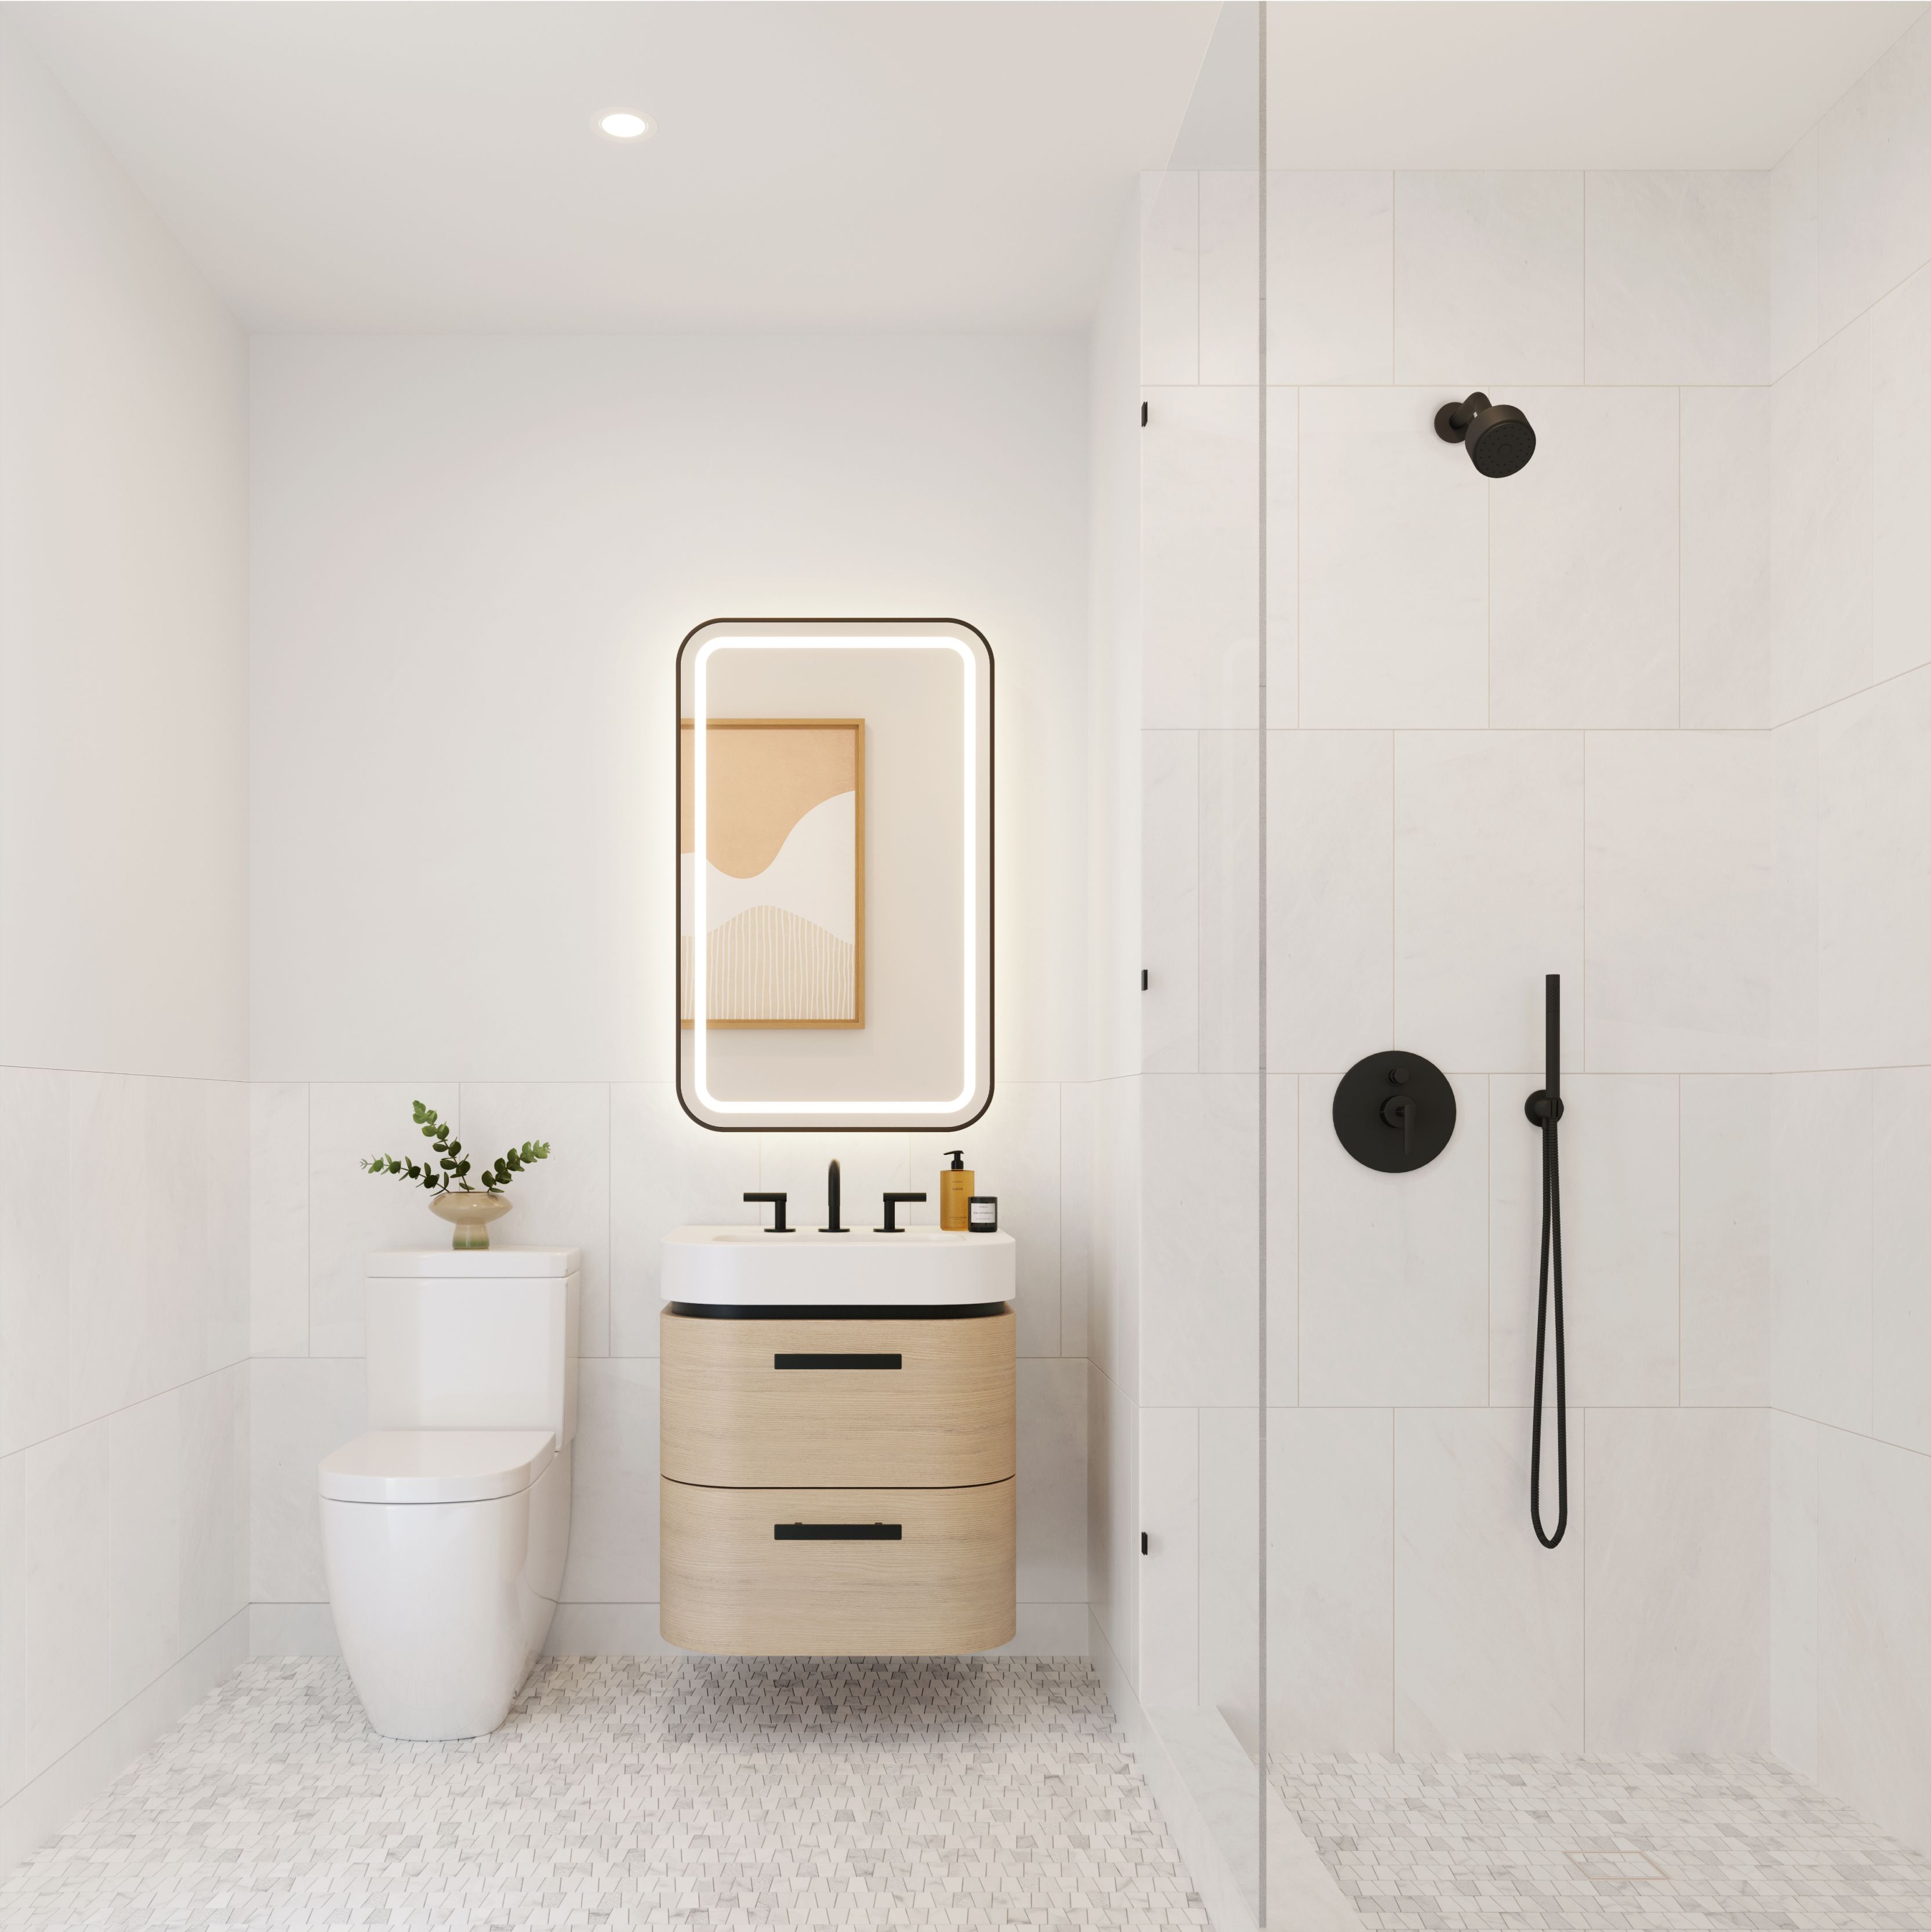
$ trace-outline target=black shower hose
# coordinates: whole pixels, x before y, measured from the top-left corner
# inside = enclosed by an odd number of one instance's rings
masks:
[[[1551,974],[1546,980],[1546,1084],[1543,1090],[1531,1096],[1527,1111],[1531,1121],[1540,1126],[1542,1144],[1542,1220],[1531,1437],[1531,1506],[1532,1525],[1543,1547],[1554,1549],[1566,1532],[1568,1510],[1565,1351],[1557,1126],[1563,1110],[1560,1095],[1560,976]],[[1540,1502],[1546,1366],[1552,1308],[1553,1320],[1558,1514],[1552,1534],[1544,1529]]]

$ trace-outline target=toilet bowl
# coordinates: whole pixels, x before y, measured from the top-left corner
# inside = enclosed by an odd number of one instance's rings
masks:
[[[385,1736],[424,1741],[478,1736],[499,1726],[542,1648],[554,1612],[568,1550],[576,1408],[577,1250],[510,1250],[389,1253],[370,1257],[367,1343],[370,1430],[322,1460],[318,1473],[325,1568],[341,1652],[372,1725]]]

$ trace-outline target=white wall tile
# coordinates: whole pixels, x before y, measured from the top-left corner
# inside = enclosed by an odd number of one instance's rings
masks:
[[[1067,1082],[1060,1085],[1060,1354],[1078,1358],[1089,1354],[1093,1268],[1094,1163],[1097,1152],[1095,1139],[1096,1086],[1090,1082]]]
[[[208,1181],[211,1161],[205,1090],[202,1082],[151,1078],[142,1083],[148,1209],[145,1340],[133,1394],[140,1397],[176,1385],[204,1366],[212,1258],[209,1236]]]
[[[145,1083],[130,1076],[88,1074],[72,1076],[67,1120],[68,1266],[67,1418],[71,1424],[101,1418],[148,1392],[150,1307]]]
[[[1407,1174],[1382,1174],[1360,1165],[1342,1148],[1332,1126],[1333,1076],[1305,1075],[1300,1078],[1299,1392],[1308,1406],[1481,1404],[1488,1401],[1488,1100],[1486,1079],[1456,1080],[1457,1125],[1446,1150],[1429,1166]]]
[[[205,1112],[207,1156],[204,1182],[208,1268],[202,1354],[194,1369],[203,1372],[238,1365],[250,1356],[251,1124],[250,1089],[244,1082],[198,1082]]]
[[[1675,1404],[1679,1388],[1678,1082],[1674,1076],[1570,1075],[1564,1078],[1559,1153],[1567,1392],[1575,1407]],[[1543,1082],[1538,1075],[1497,1076],[1491,1082],[1491,1402],[1522,1406],[1532,1402],[1541,1230],[1541,1135],[1526,1119],[1525,1101]],[[1552,1411],[1554,1383],[1552,1357],[1545,1387]]]
[[[11,1796],[24,1782],[26,1654],[25,1455],[17,1453],[0,1458],[0,1799]]]
[[[1259,1732],[1260,1634],[1259,1412],[1246,1408],[1201,1411],[1198,1425],[1199,1706],[1218,1711],[1250,1751],[1256,1747]]]
[[[1870,322],[1862,319],[1831,338],[1776,384],[1772,400],[1772,536],[1771,589],[1774,614],[1778,716],[1792,718],[1864,687],[1873,672],[1873,379]]]
[[[1819,1589],[1818,1442],[1824,1431],[1811,1421],[1772,1409],[1765,1418],[1769,1435],[1772,1562],[1770,1601],[1771,1634],[1769,1748],[1777,1757],[1807,1778],[1817,1776],[1818,1708],[1817,1620]]]
[[[1813,128],[1770,172],[1772,251],[1770,328],[1773,372],[1780,377],[1816,347],[1820,338],[1818,317],[1817,136]]]
[[[1386,170],[1270,172],[1268,186],[1269,378],[1271,382],[1294,385],[1389,383],[1393,380],[1393,177]]]
[[[1146,173],[1141,177],[1140,313],[1140,372],[1142,384],[1192,384],[1199,381],[1198,287],[1198,176],[1190,171]]]
[[[1777,728],[1771,734],[1774,838],[1781,876],[1781,917],[1786,926],[1780,980],[1785,1012],[1783,1066],[1801,1070],[1818,1066],[1818,848],[1819,717],[1814,715]]]
[[[1916,1846],[1931,1843],[1931,1771],[1923,1745],[1931,1730],[1931,1677],[1924,1662],[1931,1654],[1931,1547],[1921,1529],[1931,1518],[1931,1461],[1921,1455],[1828,1429],[1819,1434],[1818,1781],[1879,1826]]]
[[[1339,388],[1304,390],[1300,400],[1299,720],[1303,727],[1471,727],[1487,721],[1489,488],[1465,459],[1435,437],[1432,419],[1441,399],[1433,390]]]
[[[379,1154],[419,1160],[438,1158],[412,1120],[411,1105],[418,1100],[460,1132],[458,1089],[453,1082],[411,1083],[314,1083],[310,1086],[310,1351],[316,1356],[359,1356],[363,1350],[367,1256],[375,1251],[445,1246],[445,1225],[430,1212],[425,1191],[397,1176],[371,1176],[360,1164]]]
[[[1762,383],[1770,380],[1771,189],[1762,171],[1591,172],[1587,180],[1588,380],[1594,383]]]
[[[1774,722],[1776,690],[1772,614],[1768,596],[1771,512],[1771,392],[1762,387],[1690,388],[1681,392],[1681,722],[1686,728],[1762,728]]]
[[[1015,1312],[1020,1355],[1051,1357],[1062,1353],[1060,1286],[1063,1219],[1060,1105],[1061,1089],[1057,1083],[1000,1081],[987,1114],[973,1126],[949,1133],[909,1135],[907,1190],[926,1191],[928,1200],[901,1210],[906,1225],[937,1225],[940,1180],[946,1149],[962,1149],[966,1167],[975,1173],[974,1191],[998,1197],[1000,1228],[1015,1239]],[[847,1192],[854,1211],[844,1216],[853,1226],[877,1226],[882,1202]]]
[[[660,1364],[655,1360],[614,1358],[580,1363],[578,1432],[574,1447],[572,1528],[561,1597],[571,1603],[658,1601]]]
[[[1219,730],[1198,734],[1198,1067],[1201,1072],[1247,1072],[1258,1065],[1258,814],[1260,806],[1258,732]]]
[[[1087,1366],[1083,1360],[1057,1359],[1022,1359],[1017,1366],[1017,1435],[1018,1598],[1024,1603],[1084,1603],[1087,1594]]]
[[[1571,1420],[1569,1532],[1554,1552],[1539,1546],[1528,1517],[1529,1418],[1524,1409],[1411,1410],[1395,1416],[1395,1747],[1399,1752],[1455,1750],[1579,1754],[1584,1748],[1585,1478],[1585,1432]]]
[[[1491,488],[1489,722],[1511,728],[1673,727],[1678,719],[1678,432],[1677,393],[1667,388],[1513,389],[1508,398],[1526,411],[1538,435],[1537,458],[1528,470]]]
[[[247,1400],[250,1366],[243,1362],[190,1382],[176,1392],[178,1436],[178,1644],[169,1664],[207,1637],[248,1602],[249,1418]]]
[[[1199,381],[1204,385],[1253,385],[1258,379],[1259,284],[1261,250],[1258,175],[1252,170],[1204,170],[1198,178],[1199,243]]]
[[[1138,1550],[1140,1522],[1137,1490],[1138,1409],[1096,1364],[1087,1364],[1087,1587],[1092,1615],[1114,1654],[1137,1678],[1139,1658],[1135,1636],[1138,1569],[1143,1561]]]
[[[1831,706],[1817,719],[1818,776],[1817,870],[1819,1055],[1824,1066],[1864,1066],[1931,1061],[1931,978],[1924,968],[1931,950],[1931,668],[1926,668]]]
[[[610,1353],[610,1088],[602,1083],[464,1083],[460,1090],[460,1110],[465,1150],[480,1164],[529,1140],[548,1141],[551,1156],[514,1177],[505,1196],[513,1203],[512,1214],[494,1226],[491,1238],[499,1245],[577,1246],[581,1251],[580,1354],[596,1357]]]
[[[1299,395],[1291,389],[1270,387],[1267,392],[1267,581],[1265,587],[1268,725],[1276,730],[1292,729],[1299,722]]]
[[[1592,1752],[1684,1753],[1756,1752],[1768,1744],[1771,1554],[1768,1426],[1763,1411],[1591,1408],[1588,1415],[1587,1748]]]
[[[25,1688],[22,1774],[34,1778],[112,1712],[109,1425],[104,1419],[58,1436],[26,1450],[24,1458]]]
[[[1259,625],[1259,416],[1258,391],[1252,386],[1149,390],[1149,422],[1141,437],[1141,669],[1144,714],[1148,722],[1170,728],[1241,728],[1256,723]]]
[[[1270,1750],[1296,1753],[1393,1751],[1394,1531],[1393,1414],[1387,1409],[1271,1409],[1268,1440]]]
[[[1144,1080],[1136,1076],[1097,1083],[1093,1099],[1096,1109],[1093,1210],[1093,1292],[1089,1316],[1090,1356],[1114,1382],[1138,1400],[1144,1159],[1142,1138]]]
[[[117,1708],[160,1676],[181,1654],[181,1519],[184,1496],[179,1393],[172,1390],[109,1418],[110,1705]]]
[[[0,1068],[0,1169],[7,1180],[0,1192],[0,1454],[43,1439],[65,1427],[68,1413],[70,1349],[89,1342],[85,1333],[69,1335],[68,1100],[73,1076],[49,1070]]]
[[[1266,1263],[1267,1318],[1265,1402],[1270,1407],[1290,1406],[1298,1401],[1299,1080],[1289,1072],[1267,1076],[1268,1114],[1267,1151],[1267,1217]]]
[[[307,1353],[309,1335],[309,1100],[306,1084],[263,1082],[250,1086],[250,1288],[251,1350],[256,1355],[297,1355]]]
[[[1931,1142],[1924,1129],[1931,1116],[1931,1067],[1882,1069],[1873,1073],[1872,1244],[1873,1396],[1873,1431],[1881,1439],[1923,1453],[1931,1453]]]
[[[1773,1379],[1775,1406],[1842,1429],[1869,1432],[1873,1415],[1872,1075],[1861,1071],[1791,1076],[1777,1082],[1778,1148],[1774,1257],[1777,1297],[1777,1329]]]
[[[1776,1304],[1771,1238],[1777,1152],[1773,1076],[1685,1076],[1681,1079],[1681,1400],[1688,1407],[1767,1406],[1770,1402]]]
[[[1151,1072],[1191,1072],[1198,1067],[1199,871],[1200,858],[1198,734],[1155,729],[1142,733],[1141,892],[1141,966],[1148,975],[1146,990],[1140,995],[1142,1066]]]
[[[1776,1067],[1788,1046],[1786,960],[1795,940],[1776,843],[1776,763],[1770,737],[1754,733],[1591,733],[1588,744],[1588,895],[1587,1065],[1597,1070],[1736,1071]]]
[[[1931,660],[1931,548],[1924,538],[1931,524],[1931,359],[1924,351],[1931,333],[1931,268],[1912,276],[1874,309],[1869,322],[1873,398],[1873,674],[1881,680],[1908,670]]]
[[[1199,1626],[1199,1475],[1198,1418],[1193,1408],[1141,1407],[1137,1416],[1139,1525],[1148,1538],[1148,1554],[1137,1558],[1138,1690],[1143,1706],[1192,1708],[1198,1702]]]
[[[1393,735],[1384,732],[1301,732],[1270,734],[1268,778],[1270,832],[1268,1064],[1271,1069],[1340,1071],[1363,1054],[1393,1045],[1394,796]]]
[[[256,1359],[250,1375],[250,1596],[257,1602],[319,1603],[328,1598],[320,1541],[318,1466],[320,1460],[364,1430],[367,1412],[364,1366],[361,1358]]]
[[[1931,34],[1921,20],[1866,72],[1820,121],[1816,129],[1819,326],[1827,337],[1931,258]]]
[[[1543,1058],[1543,975],[1555,970],[1578,986],[1583,957],[1584,752],[1579,734],[1420,733],[1399,734],[1394,745],[1395,1042],[1426,1054],[1448,1070],[1540,1067]],[[1569,1037],[1580,1045],[1580,1028],[1572,1020]]]
[[[1145,1186],[1141,1208],[1144,1252],[1140,1400],[1163,1408],[1252,1406],[1258,1389],[1256,1346],[1259,1330],[1257,1213],[1258,1081],[1252,1075],[1162,1075],[1146,1080],[1142,1126]]]
[[[1499,386],[1584,381],[1585,177],[1574,172],[1397,172],[1394,184],[1396,380],[1465,392],[1479,385],[1494,394]]]
[[[770,1209],[743,1203],[745,1192],[760,1190],[758,1135],[701,1130],[682,1112],[670,1082],[618,1084],[611,1088],[611,1162],[612,1354],[654,1358],[659,1348],[660,1244],[664,1236],[676,1226],[769,1224]],[[807,1201],[802,1196],[788,1204],[788,1220],[794,1226],[817,1225],[809,1216],[823,1204],[822,1166]]]
[[[865,1216],[881,1214],[883,1192],[910,1191],[915,1181],[910,1136],[896,1132],[824,1133],[766,1133],[758,1136],[759,1191],[784,1190],[790,1196],[790,1219],[796,1226],[821,1227],[827,1224],[829,1163],[835,1158],[840,1164],[841,1222],[848,1226],[859,1225]],[[907,1214],[907,1224],[937,1225],[937,1173],[941,1162],[928,1160],[915,1177],[933,1198]],[[768,1208],[739,1204],[731,1220],[744,1222],[768,1217]]]

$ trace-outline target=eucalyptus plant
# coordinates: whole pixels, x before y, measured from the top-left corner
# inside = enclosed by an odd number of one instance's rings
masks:
[[[418,1101],[412,1103],[412,1115],[422,1136],[430,1141],[435,1159],[426,1154],[421,1162],[382,1154],[360,1163],[371,1174],[396,1174],[436,1194],[451,1191],[497,1194],[507,1187],[515,1174],[548,1156],[551,1150],[547,1142],[527,1141],[486,1164],[472,1181],[472,1163],[448,1124],[441,1121],[436,1112]]]

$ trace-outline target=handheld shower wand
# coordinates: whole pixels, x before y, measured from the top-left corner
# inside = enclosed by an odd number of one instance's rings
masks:
[[[1529,1096],[1524,1108],[1528,1118],[1542,1133],[1542,1220],[1531,1437],[1531,1510],[1533,1528],[1543,1547],[1553,1549],[1565,1534],[1568,1511],[1567,1450],[1566,1373],[1557,1126],[1564,1108],[1560,1096],[1561,1019],[1560,976],[1546,976],[1546,1085]],[[1545,1369],[1552,1306],[1558,1510],[1553,1534],[1545,1532],[1540,1505],[1543,1429],[1545,1407]]]

